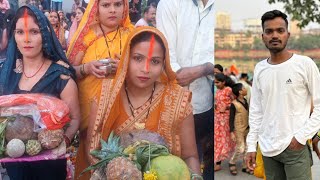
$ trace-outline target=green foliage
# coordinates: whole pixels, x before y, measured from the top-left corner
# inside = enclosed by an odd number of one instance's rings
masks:
[[[0,158],[3,157],[6,149],[5,148],[6,145],[5,140],[5,130],[7,125],[9,121],[14,120],[15,120],[15,117],[0,117]]]
[[[269,4],[280,2],[280,3],[284,3],[284,8],[286,12],[287,13],[291,15],[292,19],[298,20],[299,22],[298,27],[302,28],[306,26],[311,22],[315,22],[320,23],[320,13],[319,9],[320,1],[318,0],[268,0]]]
[[[288,44],[288,49],[294,49],[298,50],[303,51],[310,49],[316,49],[320,48],[320,43],[319,45],[320,37],[320,36],[316,35],[301,35],[300,37],[295,39],[296,38],[290,38]]]
[[[87,171],[88,171],[102,167],[106,167],[107,164],[113,159],[117,157],[124,156],[126,155],[121,152],[123,152],[123,148],[120,145],[119,140],[120,142],[120,137],[117,136],[116,137],[112,131],[110,134],[107,142],[101,139],[100,141],[101,143],[101,150],[95,150],[90,152],[90,154],[97,158],[101,160],[99,162],[95,164],[90,166],[83,171],[80,175],[80,176]]]
[[[150,163],[150,160],[159,156],[163,156],[168,155],[170,154],[168,148],[162,145],[161,145],[150,143],[146,144],[143,144],[137,147],[135,153],[137,160],[137,162],[142,166],[140,167],[145,167],[147,163]]]
[[[266,48],[261,38],[256,37],[254,38],[253,47],[252,48],[256,50],[265,50]]]

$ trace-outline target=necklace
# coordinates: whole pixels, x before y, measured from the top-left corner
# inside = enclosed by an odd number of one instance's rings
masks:
[[[27,76],[24,70],[23,71],[24,76],[29,79],[29,78],[33,78],[41,69],[43,67],[45,60],[43,60],[43,62],[39,69],[32,75],[31,76]]]
[[[119,53],[121,57],[122,42],[121,44],[121,31],[120,33],[119,28],[118,26],[117,31],[116,33],[112,39],[111,41],[108,37],[109,36],[106,36],[104,31],[100,23],[99,26],[103,34],[108,50],[109,58],[111,58],[110,47],[109,49],[108,39],[109,41],[109,42],[113,43],[113,41],[116,37],[119,32],[120,40],[120,50],[119,50],[120,52]]]
[[[138,109],[142,107],[147,102],[149,101],[150,104],[148,110],[147,114],[146,119],[148,118],[151,106],[151,103],[153,98],[154,90],[155,92],[156,83],[154,83],[154,84],[151,95],[146,102],[144,103],[140,106],[136,108],[134,108],[129,97],[127,87],[126,80],[125,82],[125,91],[129,105],[129,108],[133,117],[135,117],[134,112],[134,110]]]

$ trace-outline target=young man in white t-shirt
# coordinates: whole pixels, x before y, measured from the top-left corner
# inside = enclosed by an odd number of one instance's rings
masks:
[[[287,15],[278,10],[274,10],[265,13],[261,18],[263,31],[262,38],[266,46],[270,53],[270,57],[258,63],[255,68],[249,113],[249,122],[250,130],[247,138],[248,152],[246,157],[247,165],[252,171],[255,166],[255,161],[257,142],[258,142],[262,153],[265,170],[266,179],[271,180],[284,180],[288,179],[303,180],[312,180],[311,172],[312,158],[309,146],[306,144],[307,140],[312,138],[320,128],[320,75],[317,67],[313,60],[306,56],[297,55],[290,52],[286,49],[286,45],[289,38]],[[315,103],[313,112],[310,117],[311,102]]]

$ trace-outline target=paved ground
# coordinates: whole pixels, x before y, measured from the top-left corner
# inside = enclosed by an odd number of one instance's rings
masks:
[[[238,175],[236,176],[231,175],[228,169],[228,162],[227,161],[223,162],[222,163],[222,170],[215,173],[215,177],[214,180],[263,180],[255,177],[255,176],[245,173],[241,172],[241,162],[238,162],[237,166],[238,170]],[[313,158],[314,164],[312,167],[313,180],[319,180],[320,178],[320,161],[314,152],[313,153]]]

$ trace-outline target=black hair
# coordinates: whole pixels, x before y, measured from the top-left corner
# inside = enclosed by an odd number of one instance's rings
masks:
[[[235,84],[231,87],[232,89],[233,94],[237,97],[239,97],[240,93],[241,89],[242,91],[243,85],[244,84],[238,83]]]
[[[30,16],[39,27],[40,27],[39,23],[35,14],[27,7],[23,7],[18,9],[15,16],[12,21],[10,35],[9,33],[9,37],[13,36],[14,31],[16,28],[17,21],[24,16],[25,11],[29,17]]]
[[[246,73],[242,73],[240,77],[241,78],[248,78],[248,74]]]
[[[214,68],[216,68],[221,72],[223,72],[223,68],[220,64],[216,64],[215,63]]]
[[[216,73],[218,74],[214,75],[215,79],[216,80],[220,82],[225,82],[225,86],[232,87],[232,86],[234,83],[230,77],[225,75],[222,73]]]
[[[0,28],[3,29],[10,29],[12,23],[13,17],[14,19],[15,14],[14,10],[10,9],[8,9],[4,14],[0,13]]]
[[[156,2],[153,2],[148,5],[149,6],[156,8],[157,8],[157,6]]]
[[[86,9],[82,7],[78,7],[75,9],[79,9],[84,15],[85,10]]]
[[[12,21],[11,29],[9,33],[9,37],[15,36],[14,35],[14,31],[16,28],[17,21],[24,16],[25,11],[26,11],[28,16],[30,16],[39,27],[39,28],[41,27],[36,16],[32,10],[28,7],[26,6],[18,9],[14,18]],[[45,51],[43,51],[43,53],[44,57],[50,59],[50,55]],[[21,58],[22,56],[22,55],[19,50],[18,54],[18,58]],[[44,44],[44,40],[42,43],[42,47]],[[44,37],[43,37],[41,32],[42,39],[42,41]]]
[[[262,23],[261,23],[263,31],[264,29],[264,25],[265,21],[272,20],[278,17],[282,18],[285,21],[287,30],[288,28],[288,24],[287,15],[284,13],[278,10],[271,10],[273,11],[269,11],[263,14],[263,16],[261,18]]]
[[[137,44],[143,42],[150,41],[150,40],[152,36],[153,34],[155,39],[158,43],[159,43],[161,47],[164,51],[164,56],[165,58],[166,50],[164,43],[160,37],[156,34],[151,32],[145,31],[143,32],[142,32],[135,36],[131,41],[130,48],[131,48],[130,50]]]
[[[156,7],[149,5],[151,6],[148,6],[144,9],[143,14],[148,13],[151,8],[156,8]]]

